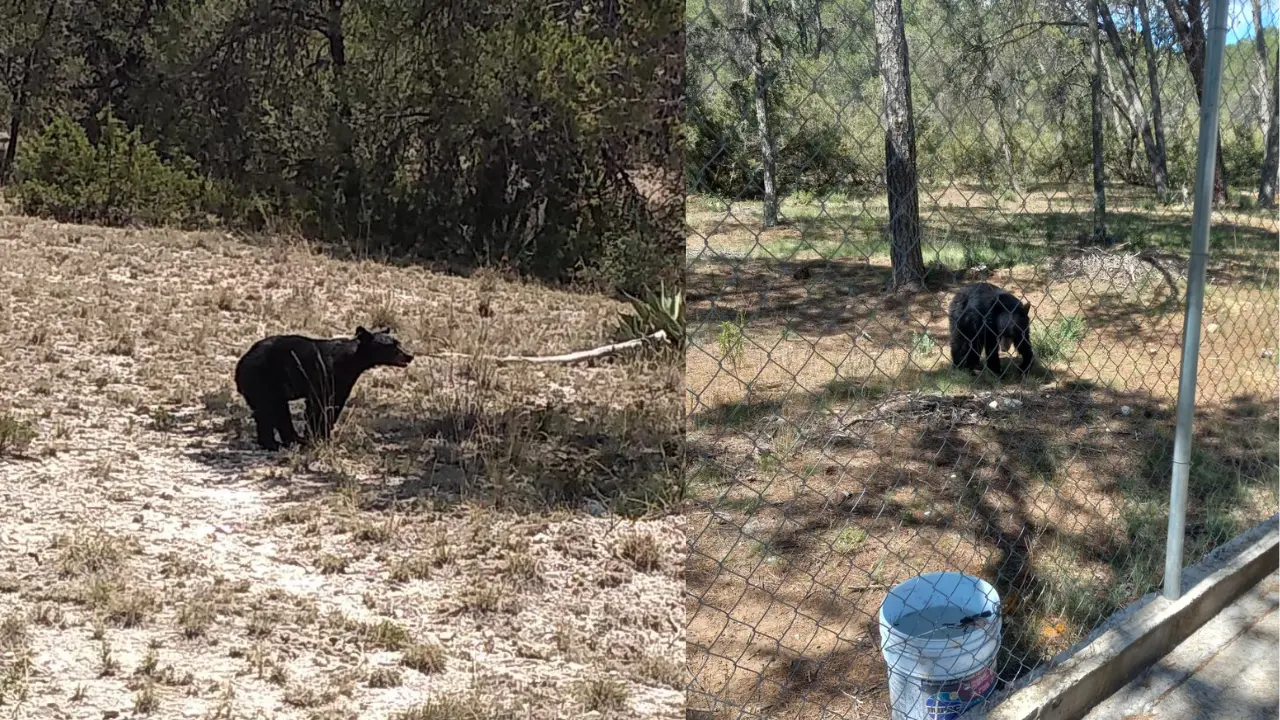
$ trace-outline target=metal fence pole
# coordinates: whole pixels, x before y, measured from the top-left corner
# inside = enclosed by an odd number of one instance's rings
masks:
[[[1212,212],[1221,84],[1226,28],[1227,0],[1215,0],[1211,3],[1207,37],[1207,55],[1200,108],[1200,120],[1192,224],[1192,237],[1183,338],[1183,348],[1177,405],[1164,585],[1164,597],[1175,601],[1181,594],[1181,575],[1191,453],[1192,431],[1201,330],[1210,220]]]

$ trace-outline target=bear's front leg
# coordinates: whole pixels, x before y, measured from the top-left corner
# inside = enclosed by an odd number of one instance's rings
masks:
[[[954,367],[974,371],[981,370],[981,357],[972,340],[963,337],[959,332],[951,340],[951,349],[952,363]]]
[[[1019,366],[1021,371],[1026,374],[1031,368],[1035,359],[1033,349],[1029,341],[1024,341],[1015,346],[1020,358]]]
[[[341,408],[326,404],[321,400],[315,400],[307,399],[306,404],[306,414],[308,434],[310,439],[317,440],[326,440],[330,437],[339,412]]]
[[[275,421],[276,429],[279,434],[282,446],[288,447],[300,444],[301,440],[298,435],[294,426],[292,416],[286,401],[275,413]]]
[[[999,353],[999,348],[998,343],[992,345],[986,357],[985,362],[987,369],[991,371],[996,377],[1001,377],[1002,368]]]

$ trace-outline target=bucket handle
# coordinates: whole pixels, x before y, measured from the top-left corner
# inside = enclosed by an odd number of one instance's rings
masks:
[[[984,627],[993,622],[995,618],[999,617],[1000,611],[1000,607],[998,603],[994,609],[967,616],[955,622],[940,625],[939,628],[957,628]]]
[[[962,618],[958,621],[937,626],[935,629],[943,629],[977,627],[984,627],[994,621],[1000,614],[1001,607],[998,602],[993,610],[989,610]],[[893,627],[897,627],[899,623],[894,623]]]

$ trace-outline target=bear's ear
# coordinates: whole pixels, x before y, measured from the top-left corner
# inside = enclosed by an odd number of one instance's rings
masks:
[[[356,330],[355,337],[360,340],[365,340],[371,337],[371,333],[363,326],[358,326]]]

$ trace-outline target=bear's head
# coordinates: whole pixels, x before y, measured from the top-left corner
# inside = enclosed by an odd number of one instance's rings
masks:
[[[406,367],[414,360],[414,356],[405,351],[400,342],[391,335],[389,328],[371,331],[360,325],[356,330],[355,337],[358,342],[358,352],[368,358],[371,366],[381,366]]]
[[[1016,347],[1030,348],[1030,320],[1029,316],[1030,306],[1029,302],[1023,301],[1007,312],[1001,314],[999,320],[999,341],[1002,351],[1007,352]]]

